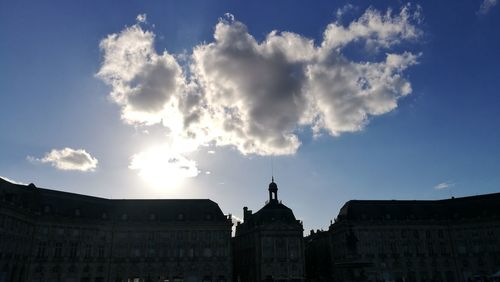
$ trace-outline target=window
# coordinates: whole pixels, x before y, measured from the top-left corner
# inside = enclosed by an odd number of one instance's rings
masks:
[[[85,246],[85,250],[84,257],[87,258],[91,257],[92,249],[92,248],[91,244],[86,244]]]
[[[78,244],[76,242],[72,242],[71,244],[70,242],[70,250],[69,255],[71,258],[75,258],[77,256],[77,252]]]
[[[413,234],[414,232],[413,236],[414,235],[415,240],[416,239],[419,239],[419,231],[418,230],[414,230]]]
[[[401,238],[407,238],[407,230],[406,229],[402,229],[401,232]]]
[[[262,246],[263,248],[262,253],[263,257],[273,257],[274,255],[274,242],[272,238],[266,237],[264,238],[263,239]]]
[[[438,237],[440,238],[444,238],[444,234],[443,230],[438,230]]]
[[[54,257],[57,258],[61,258],[62,256],[62,243],[57,243],[55,244],[55,248]]]
[[[46,245],[47,245],[46,242],[40,242],[38,245],[37,256],[38,258],[42,258],[45,257]]]
[[[206,256],[207,258],[212,256],[212,250],[209,248],[204,248],[203,254],[205,258]]]
[[[105,249],[104,245],[99,245],[98,248],[98,256],[99,258],[103,258],[104,256]]]
[[[132,255],[135,257],[139,257],[140,255],[140,250],[138,248],[134,248],[132,251]]]

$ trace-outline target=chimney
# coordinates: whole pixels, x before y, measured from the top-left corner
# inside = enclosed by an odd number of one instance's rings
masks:
[[[252,212],[252,211],[247,209],[249,208],[245,206],[243,209],[243,220],[246,222],[250,214],[251,216]]]

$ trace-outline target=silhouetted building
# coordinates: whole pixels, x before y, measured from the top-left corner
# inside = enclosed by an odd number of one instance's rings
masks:
[[[346,203],[341,209],[335,223],[331,224],[328,231],[320,236],[312,234],[306,238],[309,246],[321,246],[328,249],[329,258],[321,261],[313,256],[323,254],[307,251],[307,262],[325,262],[330,269],[331,279],[323,281],[484,281],[475,279],[489,277],[500,269],[500,193],[433,201],[367,201],[353,200]],[[322,281],[315,273],[308,273],[311,281]]]
[[[329,233],[328,231],[319,230],[315,232],[312,229],[310,233],[305,239],[305,264],[306,274],[307,281],[333,281],[333,273],[331,267],[331,257],[329,243],[328,239]]]
[[[278,188],[273,179],[269,186],[269,200],[264,207],[254,214],[244,206],[244,223],[238,223],[233,241],[234,277],[234,281],[242,282],[273,281],[304,281],[304,260],[303,227],[301,222],[296,219],[291,209],[280,202],[277,195]]]
[[[0,179],[0,281],[132,281],[136,282],[149,281],[231,281],[232,273],[232,265],[230,245],[232,221],[224,215],[216,203],[207,199],[193,200],[112,200],[38,188],[31,184],[27,186],[14,184]]]

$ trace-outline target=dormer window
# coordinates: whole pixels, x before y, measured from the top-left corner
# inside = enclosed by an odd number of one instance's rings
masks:
[[[44,213],[49,213],[51,209],[49,205],[45,205],[44,208]]]
[[[107,213],[102,213],[102,219],[104,219],[104,220],[108,218]]]
[[[121,219],[124,221],[128,220],[128,215],[126,214],[122,214]]]
[[[75,209],[75,216],[80,216],[81,214],[80,209]]]
[[[179,213],[177,216],[177,219],[180,221],[184,220],[184,214],[183,213]]]
[[[153,213],[152,212],[149,216],[149,219],[152,221],[156,220],[156,215]]]
[[[212,220],[212,214],[208,213],[206,214],[205,215],[205,219],[208,220]]]

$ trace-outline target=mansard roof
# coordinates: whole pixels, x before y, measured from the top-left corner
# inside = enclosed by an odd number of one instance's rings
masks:
[[[379,219],[388,220],[406,220],[410,219],[431,220],[454,219],[471,219],[495,217],[500,217],[500,193],[482,195],[458,198],[454,198],[441,200],[352,200],[347,202],[340,210],[337,220],[375,220]]]
[[[252,220],[256,223],[262,224],[263,223],[267,223],[271,222],[280,221],[288,223],[296,223],[296,219],[294,215],[292,210],[280,202],[276,200],[271,200],[267,204],[254,214],[251,216],[251,220]]]
[[[131,221],[147,221],[151,220],[160,221],[227,221],[218,204],[208,199],[109,199],[90,196],[35,187],[33,184],[27,185],[15,184],[0,178],[0,202],[8,202],[17,207],[40,216],[66,218],[97,219],[101,220],[112,219],[117,219]]]

